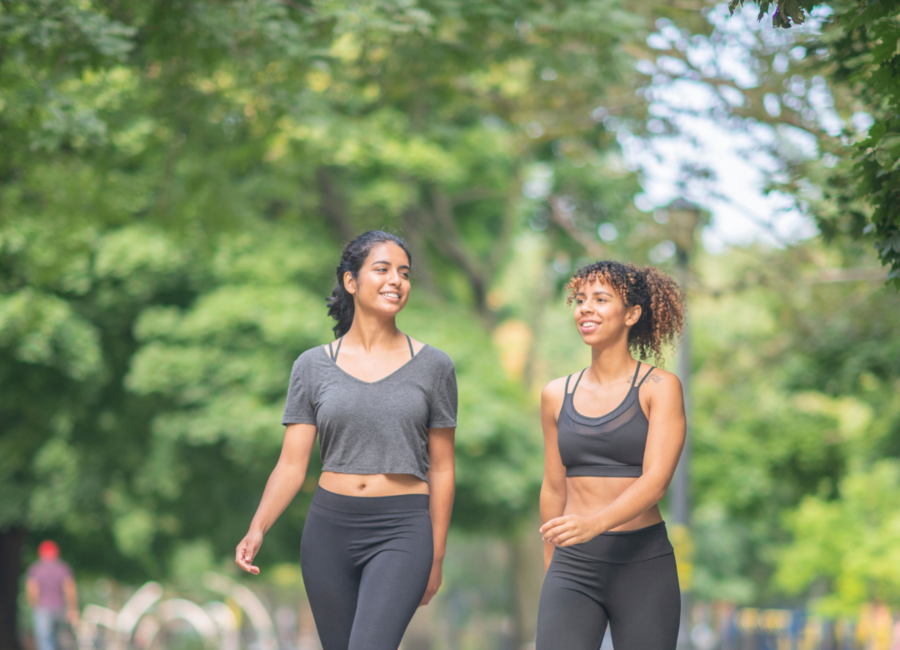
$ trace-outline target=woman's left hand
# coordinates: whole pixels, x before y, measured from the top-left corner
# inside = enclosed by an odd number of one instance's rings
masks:
[[[428,604],[437,592],[442,582],[442,561],[435,561],[433,564],[427,587],[422,600],[419,606],[424,606]]]
[[[602,532],[598,527],[595,521],[590,518],[579,515],[565,515],[547,521],[540,529],[544,541],[559,547],[564,547],[586,542],[595,537]]]

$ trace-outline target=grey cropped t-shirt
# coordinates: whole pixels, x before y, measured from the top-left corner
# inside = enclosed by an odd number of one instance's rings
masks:
[[[447,354],[426,344],[407,363],[391,374],[375,382],[366,382],[356,378],[339,368],[329,355],[326,346],[319,346],[303,352],[293,365],[282,424],[304,423],[316,425],[324,471],[353,474],[404,473],[426,480],[429,463],[427,449],[428,428],[456,427],[457,388],[454,364]]]

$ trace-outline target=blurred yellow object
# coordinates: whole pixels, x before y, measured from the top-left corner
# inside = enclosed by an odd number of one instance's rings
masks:
[[[675,524],[668,528],[670,540],[674,548],[679,581],[680,587],[682,591],[690,591],[692,580],[694,563],[693,565],[694,546],[689,528],[681,524]]]
[[[496,329],[493,335],[493,341],[499,352],[500,362],[507,377],[514,380],[522,379],[534,334],[527,324],[519,320],[511,319],[503,322]]]
[[[243,611],[239,604],[233,599],[233,598],[229,597],[225,599],[225,603],[234,615],[236,623],[236,627],[240,630],[242,625]]]

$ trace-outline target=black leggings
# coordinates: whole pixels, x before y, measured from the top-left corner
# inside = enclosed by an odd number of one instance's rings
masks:
[[[301,544],[301,566],[305,587],[323,650],[397,650],[404,633],[426,590],[433,561],[433,536],[428,495],[415,494],[384,497],[354,497],[335,494],[318,487],[315,493],[305,522]]]
[[[680,594],[674,554],[666,534],[665,523],[661,523],[635,531],[607,532],[583,544],[556,548],[541,591],[535,650],[599,650],[608,622],[615,650],[675,650],[680,618]]]

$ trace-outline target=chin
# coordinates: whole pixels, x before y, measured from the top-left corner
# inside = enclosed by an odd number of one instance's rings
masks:
[[[600,331],[596,331],[582,336],[583,342],[587,345],[594,347],[594,346],[603,345],[606,340],[607,342],[608,337],[601,335]]]
[[[404,307],[406,303],[402,303],[395,305],[388,305],[383,307],[380,311],[386,316],[396,316]]]

